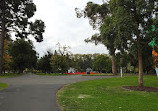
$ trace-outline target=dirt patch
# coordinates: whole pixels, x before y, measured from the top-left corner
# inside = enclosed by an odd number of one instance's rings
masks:
[[[123,86],[123,89],[130,90],[138,91],[151,92],[158,92],[158,88],[152,87],[146,87],[132,86]]]

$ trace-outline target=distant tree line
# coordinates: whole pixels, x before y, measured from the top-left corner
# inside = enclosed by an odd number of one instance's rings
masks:
[[[63,47],[60,45],[59,49],[54,51],[54,53],[51,53],[50,49],[44,56],[39,59],[38,58],[37,65],[37,70],[39,70],[45,73],[63,73],[67,72],[70,67],[74,68],[76,71],[81,72],[86,72],[86,69],[89,68],[94,69],[92,70],[105,73],[107,72],[111,73],[111,57],[106,54],[72,54],[69,50],[68,52],[69,47],[63,46]]]
[[[3,66],[2,64],[3,69],[3,73],[7,72],[8,71],[13,72],[22,73],[25,71],[33,71],[45,73],[67,73],[70,67],[75,69],[76,71],[81,72],[86,72],[86,68],[90,68],[94,71],[96,71],[102,73],[112,73],[112,63],[111,61],[112,57],[106,54],[73,54],[69,51],[69,47],[67,46],[62,46],[58,43],[58,49],[53,52],[49,49],[42,57],[38,57],[38,55],[34,48],[33,43],[29,40],[27,41],[23,39],[17,39],[16,41],[6,40],[5,41],[4,51],[3,56]],[[124,73],[138,73],[138,69],[137,56],[136,57],[133,51],[129,51],[123,53],[117,52],[116,54],[116,58],[117,72],[120,72],[120,68],[122,67]],[[144,59],[144,72],[148,74],[154,73],[154,66],[151,54],[151,49],[149,48],[145,50],[147,53]]]

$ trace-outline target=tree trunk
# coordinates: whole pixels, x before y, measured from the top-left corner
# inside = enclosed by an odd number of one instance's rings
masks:
[[[138,18],[137,9],[135,5],[135,1],[137,0],[133,0],[134,12],[133,10],[134,14],[134,19],[136,22],[137,23],[136,28],[136,35],[137,39],[138,53],[138,58],[139,72],[139,80],[138,78],[139,87],[143,87],[143,68],[142,53],[142,48],[140,43],[141,41],[139,28],[140,20]]]
[[[142,53],[142,47],[140,43],[141,40],[139,36],[139,32],[138,27],[140,25],[137,25],[137,38],[138,52],[138,58],[139,72],[139,80],[138,78],[139,87],[143,87],[143,73],[144,75],[143,70],[143,66]]]
[[[2,73],[2,65],[3,53],[3,49],[4,45],[2,44],[4,44],[3,40],[4,42],[3,37],[1,32],[0,39],[0,76]]]
[[[139,48],[138,53],[138,57],[139,71],[139,78],[138,83],[139,81],[139,87],[143,87],[143,65],[142,56],[142,52]]]
[[[2,17],[2,30],[0,40],[0,74],[2,74],[2,68],[3,54],[4,46],[5,32],[5,26],[4,17]]]
[[[117,71],[115,58],[115,53],[113,53],[112,56],[112,73],[115,75],[117,75]]]
[[[5,0],[3,0],[2,3],[3,5],[1,6],[4,6],[4,8],[1,9],[3,9],[2,12],[1,20],[2,22],[2,27],[1,25],[2,29],[2,32],[0,32],[1,33],[0,36],[0,74],[1,76],[3,69],[2,71],[2,66],[3,54],[4,46],[5,32],[5,11],[4,13],[5,10]]]

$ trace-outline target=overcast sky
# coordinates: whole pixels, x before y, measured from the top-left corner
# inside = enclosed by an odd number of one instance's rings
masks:
[[[37,9],[37,10],[33,19],[40,19],[44,21],[46,26],[45,32],[44,35],[44,41],[40,43],[38,43],[34,42],[35,47],[36,51],[40,54],[41,57],[48,49],[54,50],[57,49],[57,45],[58,41],[61,45],[66,45],[71,47],[70,51],[74,54],[78,53],[79,54],[88,54],[99,53],[103,53],[107,54],[108,52],[106,48],[102,45],[95,46],[94,44],[90,43],[85,43],[84,40],[85,39],[92,36],[96,31],[92,29],[92,28],[89,24],[88,19],[82,18],[80,18],[80,19],[76,17],[76,14],[74,9],[77,7],[78,8],[84,9],[84,8],[89,0],[33,0],[36,5]],[[102,0],[93,0],[93,2],[98,3],[102,3]]]

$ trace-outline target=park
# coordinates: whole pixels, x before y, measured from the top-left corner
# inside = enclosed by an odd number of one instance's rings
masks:
[[[0,111],[157,111],[158,109],[158,24],[158,2],[155,0],[103,0],[99,1],[95,0],[92,2],[88,0],[82,1],[78,0],[74,1],[70,0],[64,1],[54,1],[48,0],[39,2],[38,0],[1,0],[0,3]]]

